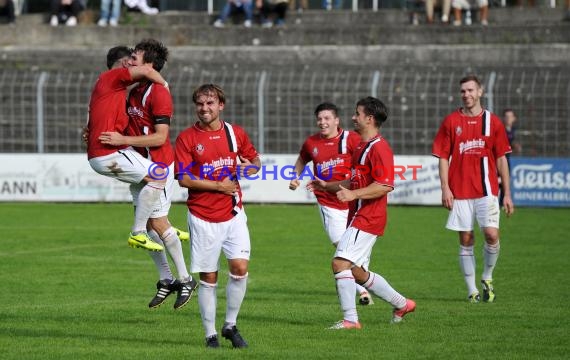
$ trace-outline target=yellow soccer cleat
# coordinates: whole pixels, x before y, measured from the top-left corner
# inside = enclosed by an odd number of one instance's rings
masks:
[[[181,230],[177,228],[173,227],[176,232],[177,235],[181,241],[189,241],[190,239],[190,234],[187,232]]]
[[[140,248],[145,249],[151,251],[164,251],[163,247],[155,242],[150,238],[146,232],[145,232],[134,235],[131,233],[128,241],[128,245],[134,248]]]

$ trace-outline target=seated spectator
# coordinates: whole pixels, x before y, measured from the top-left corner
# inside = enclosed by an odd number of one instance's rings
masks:
[[[243,12],[245,16],[244,26],[248,28],[252,26],[253,14],[253,0],[227,0],[227,2],[223,9],[218,18],[213,25],[219,28],[224,27],[226,21],[230,16],[234,16]]]
[[[274,24],[277,26],[281,26],[285,25],[285,20],[286,14],[288,7],[288,0],[256,0],[256,7],[260,8],[262,19],[262,26],[266,28],[271,28]]]
[[[50,26],[57,26],[62,23],[68,26],[76,26],[78,17],[83,8],[82,3],[78,0],[51,0],[51,7]]]
[[[296,10],[297,12],[301,12],[308,9],[308,0],[291,0],[289,3],[289,9],[292,10]]]
[[[104,27],[108,24],[111,26],[117,26],[120,18],[120,14],[122,2],[121,0],[101,0],[100,18],[97,24],[100,26]]]
[[[131,9],[137,9],[141,11],[143,13],[147,15],[155,15],[159,13],[159,9],[148,5],[147,0],[125,0],[125,4]]]
[[[13,24],[15,21],[15,13],[14,4],[12,0],[0,0],[0,24]]]
[[[334,9],[341,9],[343,6],[343,0],[323,0],[322,3],[323,10],[324,9],[331,10],[333,7],[333,2],[334,4]]]
[[[470,0],[452,0],[452,6],[454,14],[454,20],[453,25],[460,26],[462,22],[462,9],[466,11],[465,21],[465,25],[471,25],[472,21],[471,16],[471,6]],[[480,20],[481,25],[486,26],[488,25],[488,0],[477,0],[478,6],[479,6]]]
[[[451,2],[450,0],[426,0],[426,10],[427,22],[431,24],[434,22],[434,8],[436,3],[440,3],[442,12],[441,19],[441,23],[448,23],[449,21],[450,10]]]

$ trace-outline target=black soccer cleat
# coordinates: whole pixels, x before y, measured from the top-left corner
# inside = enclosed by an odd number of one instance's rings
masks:
[[[243,339],[235,325],[234,325],[230,327],[223,328],[221,333],[223,337],[231,341],[233,347],[236,348],[247,348],[248,346],[247,342]]]
[[[180,282],[178,292],[177,298],[174,305],[175,310],[179,309],[186,305],[190,300],[194,292],[198,285],[198,283],[192,278],[185,282]]]
[[[211,336],[206,338],[206,347],[209,348],[219,348],[220,346],[217,335],[213,335]]]
[[[178,290],[180,286],[180,282],[177,280],[165,279],[158,281],[156,285],[157,289],[157,293],[149,303],[149,308],[156,308],[160,306],[172,292]]]

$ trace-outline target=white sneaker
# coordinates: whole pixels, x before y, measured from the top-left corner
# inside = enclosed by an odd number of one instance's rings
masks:
[[[55,27],[59,25],[59,21],[57,16],[56,15],[52,15],[50,21],[50,25]]]
[[[114,19],[110,19],[109,21],[109,25],[113,27],[117,27],[118,25],[118,20]]]
[[[262,28],[269,28],[273,27],[273,22],[269,21],[267,21],[262,24]]]
[[[68,18],[65,24],[67,25],[65,26],[76,26],[77,24],[77,18],[73,16],[72,16]]]
[[[102,27],[106,27],[107,25],[107,20],[102,18],[97,22],[97,23],[98,26]]]
[[[461,26],[461,20],[454,20],[453,23],[454,26]]]
[[[252,27],[252,21],[250,20],[245,20],[244,23],[244,27],[248,28]]]
[[[481,25],[484,26],[488,26],[488,22],[485,18],[484,20],[481,20]]]
[[[442,15],[441,19],[442,23],[447,23],[449,20],[448,16],[445,14],[443,15]]]
[[[465,20],[465,25],[469,25],[468,26],[472,24],[471,11],[469,10],[466,11]]]
[[[213,26],[217,28],[221,28],[225,27],[225,24],[219,19],[214,22]]]

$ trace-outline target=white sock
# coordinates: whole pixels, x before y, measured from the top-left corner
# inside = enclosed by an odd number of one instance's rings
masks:
[[[468,291],[468,295],[478,292],[476,285],[475,276],[475,259],[473,251],[474,246],[464,246],[460,245],[459,260],[460,268],[463,274],[464,278]]]
[[[343,314],[343,319],[353,322],[358,322],[358,316],[356,308],[356,303],[355,299],[354,294],[356,290],[356,284],[351,270],[344,270],[334,275],[336,283],[336,287],[339,300]]]
[[[361,285],[360,285],[357,283],[355,283],[356,287],[356,291],[357,295],[359,295],[363,293],[363,292],[367,292],[366,288],[365,288]]]
[[[171,280],[174,278],[171,272],[169,264],[164,251],[157,252],[155,251],[149,251],[148,253],[153,260],[157,269],[159,273],[159,280],[167,279]],[[152,240],[161,245],[164,245],[158,234],[154,230],[150,230],[148,233]]]
[[[229,324],[235,324],[237,321],[237,317],[246,292],[248,272],[243,276],[239,276],[229,273],[229,280],[226,289],[226,295],[227,301],[225,323],[225,327]]]
[[[209,337],[217,334],[215,327],[216,309],[217,302],[217,298],[216,294],[217,284],[210,284],[200,280],[200,285],[198,289],[198,301],[203,325],[205,332],[205,336]]]
[[[180,240],[175,230],[171,227],[162,234],[162,240],[168,252],[176,267],[178,275],[178,278],[184,281],[190,277],[184,259],[183,252]]]
[[[380,275],[370,271],[369,273],[369,277],[364,286],[375,295],[381,298],[392,305],[395,308],[399,309],[403,308],[406,304],[406,298],[403,296],[390,286],[390,284]]]
[[[483,250],[484,263],[484,267],[482,275],[482,280],[492,280],[493,276],[493,271],[496,265],[499,256],[500,248],[500,244],[498,240],[495,245],[491,245],[487,243],[485,243]]]
[[[138,201],[135,208],[135,221],[132,230],[133,233],[144,232],[146,231],[146,225],[151,214],[165,186],[163,182],[149,182],[140,190]]]

